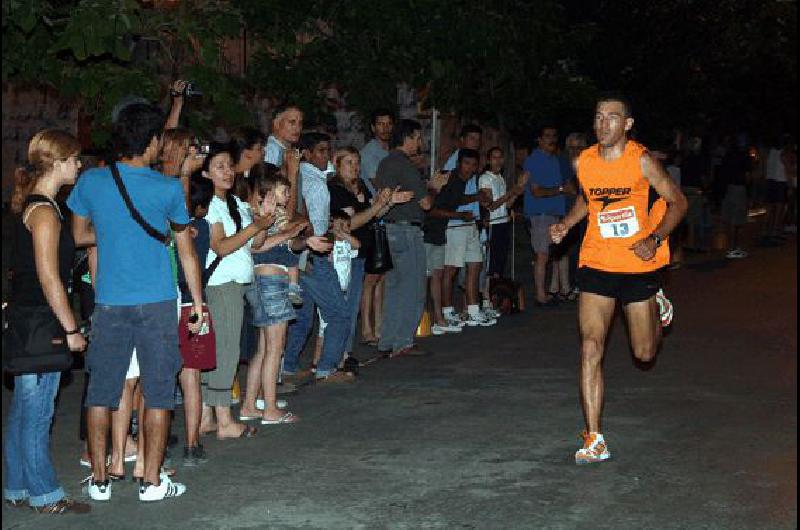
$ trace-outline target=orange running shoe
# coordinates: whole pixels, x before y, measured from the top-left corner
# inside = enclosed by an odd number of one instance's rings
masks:
[[[584,443],[583,447],[575,453],[575,460],[577,465],[599,462],[609,459],[611,455],[608,449],[602,433],[593,432],[591,433],[584,431],[582,435]]]

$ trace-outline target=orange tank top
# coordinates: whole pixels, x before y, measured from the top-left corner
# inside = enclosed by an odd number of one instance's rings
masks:
[[[608,162],[602,158],[597,144],[583,151],[578,160],[578,179],[586,200],[588,209],[586,233],[580,251],[579,265],[610,272],[629,273],[640,273],[654,271],[669,264],[669,248],[666,239],[657,250],[654,259],[643,262],[629,247],[634,243],[652,233],[666,213],[666,202],[655,194],[642,172],[640,159],[647,149],[638,143],[628,139],[622,157]]]

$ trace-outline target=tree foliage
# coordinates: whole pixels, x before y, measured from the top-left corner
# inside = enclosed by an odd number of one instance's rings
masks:
[[[195,79],[204,91],[203,112],[189,113],[193,124],[201,128],[218,123],[239,123],[249,119],[240,99],[241,79],[220,72],[220,46],[224,39],[239,34],[241,27],[240,15],[227,2],[215,1],[178,2],[171,8],[160,8],[133,0],[69,0],[65,1],[27,0],[3,0],[3,53],[2,80],[20,86],[48,86],[57,90],[61,96],[78,104],[84,113],[93,119],[92,137],[97,146],[107,143],[112,107],[125,96],[141,96],[154,101],[165,97],[168,83],[178,77]]]
[[[321,107],[319,89],[335,83],[353,108],[366,112],[380,104],[394,105],[398,83],[407,83],[427,94],[426,104],[471,119],[488,120],[504,128],[513,128],[569,108],[587,108],[594,92],[591,81],[577,73],[569,42],[590,37],[586,34],[573,34],[567,27],[564,13],[556,2],[465,0],[446,2],[431,0],[413,0],[406,2],[299,0],[292,2],[243,0],[237,3],[256,39],[263,43],[251,64],[249,76],[255,86],[313,108]]]

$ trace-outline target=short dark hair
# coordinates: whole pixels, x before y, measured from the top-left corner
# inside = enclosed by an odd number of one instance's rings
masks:
[[[114,138],[114,154],[118,157],[131,157],[143,155],[154,137],[159,138],[164,126],[164,116],[160,109],[154,105],[143,103],[134,103],[123,108],[119,113],[113,128]]]
[[[313,131],[304,133],[300,136],[298,144],[300,150],[304,150],[306,149],[310,151],[314,149],[319,144],[323,142],[330,142],[332,140],[328,134],[320,132]]]
[[[291,109],[295,109],[302,113],[302,109],[297,105],[289,101],[285,101],[278,104],[274,109],[273,118],[275,118],[284,112]]]
[[[465,124],[462,128],[459,134],[459,138],[466,138],[466,136],[472,133],[476,133],[482,136],[483,132],[481,127],[476,124]]]
[[[214,195],[214,190],[212,181],[204,176],[199,172],[195,172],[190,176],[189,191],[190,214],[194,216],[197,209],[201,207],[207,209]]]
[[[386,108],[378,108],[373,110],[370,116],[370,125],[374,126],[376,123],[378,118],[384,116],[389,116],[394,123],[395,119],[394,113],[390,110]]]
[[[250,149],[259,144],[266,146],[266,136],[258,129],[250,127],[241,127],[234,130],[230,135],[230,139],[231,143],[234,148],[233,156],[234,162],[238,162],[241,157],[242,152],[247,149]]]
[[[280,174],[280,167],[269,163],[257,163],[250,171],[248,178],[248,184],[250,187],[250,193],[258,192],[259,196],[264,197],[267,193],[276,189],[278,185],[285,185],[291,188],[291,183],[287,178]]]
[[[617,92],[610,91],[602,93],[598,98],[597,103],[606,102],[612,101],[622,103],[624,109],[626,118],[633,118],[633,108],[630,101],[626,96],[622,94]]]
[[[457,164],[459,167],[463,159],[473,159],[479,162],[480,158],[479,152],[477,150],[465,148],[461,148],[458,152],[457,160]]]
[[[351,216],[345,211],[341,209],[335,209],[330,211],[330,219],[333,220],[347,220],[347,221],[351,220]]]
[[[409,119],[401,119],[395,126],[393,129],[390,147],[395,148],[402,145],[404,143],[405,139],[410,137],[417,131],[421,131],[422,127],[418,121]]]
[[[537,129],[537,138],[539,138],[543,135],[545,130],[550,129],[554,130],[558,133],[558,127],[554,124],[549,122],[545,122],[545,123],[540,124],[538,128]]]

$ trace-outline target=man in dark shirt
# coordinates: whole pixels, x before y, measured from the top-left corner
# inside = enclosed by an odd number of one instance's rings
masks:
[[[718,172],[718,176],[721,182],[725,184],[725,193],[722,205],[722,217],[728,227],[728,250],[726,257],[730,259],[746,258],[749,254],[741,248],[738,241],[739,227],[747,223],[748,213],[747,185],[749,181],[750,169],[750,160],[745,151],[729,136],[726,152],[722,159]]]
[[[446,333],[457,333],[461,331],[463,326],[447,320],[442,311],[444,294],[445,270],[445,251],[447,240],[447,229],[450,220],[457,220],[467,222],[473,221],[473,213],[468,211],[457,211],[463,200],[466,180],[459,178],[451,178],[435,198],[434,203],[424,223],[424,237],[427,265],[427,274],[430,279],[430,290],[433,303],[433,318],[432,333],[437,336]]]
[[[387,223],[387,235],[394,268],[386,273],[383,317],[378,350],[385,355],[393,356],[406,355],[423,355],[428,354],[414,344],[415,334],[426,302],[426,258],[422,227],[426,211],[432,207],[433,200],[423,179],[410,159],[421,151],[421,126],[417,121],[404,119],[399,121],[393,131],[391,145],[392,151],[378,166],[375,182],[377,188],[388,188],[414,192],[414,198],[409,202],[394,206],[384,218]]]
[[[682,190],[688,201],[688,208],[685,220],[687,229],[685,250],[707,251],[708,247],[706,236],[706,229],[710,223],[706,194],[708,190],[708,178],[710,166],[710,160],[701,152],[702,144],[701,138],[693,137],[689,143],[689,150],[681,165],[681,182]]]

